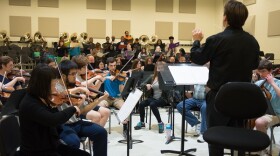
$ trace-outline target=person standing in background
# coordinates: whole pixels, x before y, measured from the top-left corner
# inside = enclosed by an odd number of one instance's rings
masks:
[[[258,67],[258,63],[259,45],[256,39],[251,35],[243,30],[242,28],[248,16],[248,11],[246,7],[243,3],[234,0],[230,0],[225,4],[223,18],[223,25],[226,29],[222,32],[214,35],[207,38],[204,46],[201,46],[201,41],[203,38],[203,32],[199,29],[193,30],[193,38],[194,42],[191,51],[191,62],[202,65],[210,61],[209,74],[207,85],[211,90],[207,93],[206,100],[207,105],[206,112],[206,119],[208,128],[217,126],[230,125],[230,119],[215,110],[215,97],[221,86],[228,82],[250,82],[251,80],[252,71]],[[209,144],[209,156],[223,156],[224,154],[223,148]]]

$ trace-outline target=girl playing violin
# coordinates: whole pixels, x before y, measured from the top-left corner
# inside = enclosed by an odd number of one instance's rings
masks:
[[[3,94],[3,91],[8,90],[12,91],[15,90],[22,89],[22,87],[19,82],[25,82],[25,78],[23,77],[15,77],[12,79],[7,78],[7,74],[11,72],[14,66],[12,57],[7,56],[1,56],[0,59],[0,85],[1,89],[0,89]],[[6,103],[8,97],[5,97],[1,96],[1,101],[3,105]]]
[[[76,78],[76,82],[77,82],[83,85],[81,86],[86,86],[86,83],[88,88],[91,88],[98,91],[100,87],[104,80],[104,77],[97,75],[87,80],[86,79],[82,79],[80,75],[86,73],[86,67],[88,63],[88,61],[85,56],[80,55],[78,56],[74,56],[72,59],[73,62],[77,64],[78,68]],[[86,118],[92,121],[93,122],[98,124],[104,127],[108,119],[110,114],[110,110],[107,108],[96,106],[90,111],[86,113]],[[95,80],[95,84],[93,83]]]
[[[260,80],[255,83],[256,84],[259,86],[262,85],[268,90],[271,95],[271,99],[269,99],[274,112],[277,115],[273,115],[265,114],[265,115],[261,117],[256,119],[255,123],[256,127],[256,129],[265,133],[266,133],[267,128],[278,123],[280,123],[279,116],[280,118],[280,80],[274,78],[272,74],[272,64],[269,60],[265,59],[260,61],[257,71],[261,78],[265,79],[265,80]],[[263,84],[263,83],[266,80],[267,81]]]
[[[89,156],[89,153],[66,145],[60,142],[56,127],[66,122],[72,115],[81,113],[78,106],[71,106],[63,111],[59,112],[56,107],[58,103],[54,103],[52,100],[52,93],[57,93],[56,86],[57,82],[55,69],[51,68],[44,64],[40,64],[35,67],[32,73],[31,79],[30,79],[26,94],[22,100],[19,107],[19,116],[21,139],[20,151],[20,155],[25,156],[30,156],[47,155],[54,156],[59,155],[63,156],[74,155],[78,155]]]

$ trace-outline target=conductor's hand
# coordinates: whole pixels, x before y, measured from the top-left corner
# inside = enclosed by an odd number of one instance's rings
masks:
[[[204,36],[201,30],[202,29],[195,29],[192,31],[193,37],[194,42],[196,40],[201,41],[202,40]]]

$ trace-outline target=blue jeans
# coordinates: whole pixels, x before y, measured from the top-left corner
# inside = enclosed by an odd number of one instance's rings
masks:
[[[80,137],[89,137],[90,140],[93,141],[93,149],[94,155],[99,156],[107,156],[107,131],[102,127],[97,124],[81,120],[77,122],[70,124],[65,124],[62,126],[63,130],[60,134],[60,138],[68,145],[77,148],[81,147],[80,146]]]
[[[192,126],[196,125],[200,122],[199,121],[191,112],[190,109],[194,107],[198,107],[200,108],[201,116],[201,126],[200,133],[203,134],[206,130],[207,129],[206,122],[206,100],[200,100],[192,98],[190,98],[185,100],[185,120]],[[183,101],[182,101],[176,106],[178,111],[182,114],[183,106]]]

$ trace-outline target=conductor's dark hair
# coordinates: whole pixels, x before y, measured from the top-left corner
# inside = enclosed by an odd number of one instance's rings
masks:
[[[230,0],[225,4],[224,9],[224,16],[226,16],[228,24],[233,27],[236,28],[241,28],[244,24],[248,16],[248,11],[246,6],[242,3],[238,1],[234,0]]]
[[[47,64],[41,63],[35,67],[31,73],[31,77],[27,88],[27,92],[31,95],[35,97],[41,98],[45,100],[48,104],[51,104],[51,102],[49,99],[49,98],[51,94],[51,82],[52,80],[57,78],[57,69],[50,67]]]

